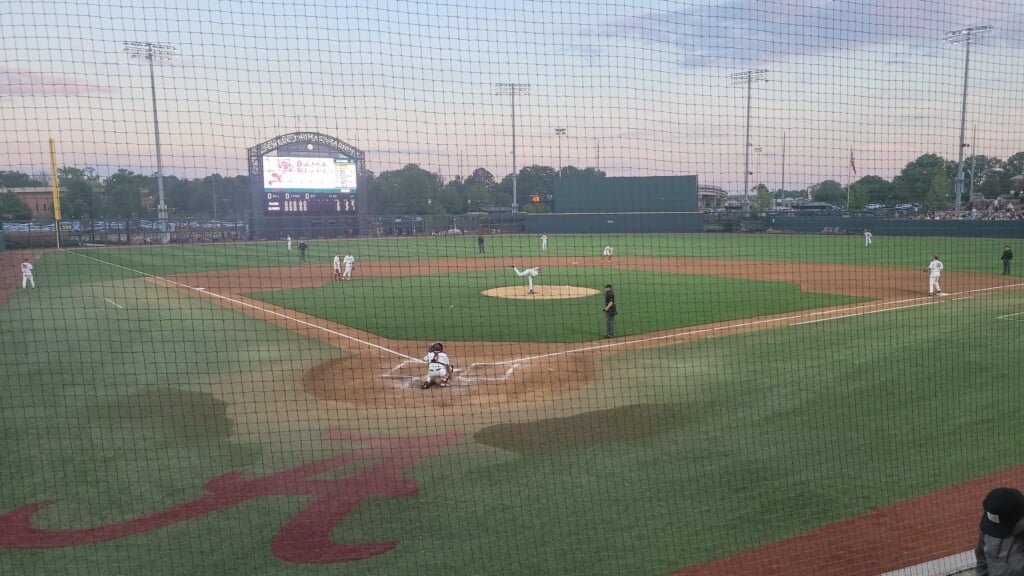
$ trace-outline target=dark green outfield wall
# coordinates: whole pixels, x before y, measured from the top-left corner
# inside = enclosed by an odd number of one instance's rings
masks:
[[[866,228],[876,235],[905,236],[946,236],[1008,238],[1024,238],[1024,220],[1012,221],[959,220],[930,220],[888,219],[867,217],[795,216],[769,217],[769,225],[773,230],[806,233],[822,233],[829,229],[839,229],[851,234],[861,234]]]
[[[550,233],[667,233],[704,232],[704,215],[698,212],[648,213],[632,213],[566,214],[530,214],[525,217],[526,232],[531,234]]]
[[[552,210],[561,214],[631,212],[697,212],[697,176],[684,176],[581,178],[568,178],[556,183]]]

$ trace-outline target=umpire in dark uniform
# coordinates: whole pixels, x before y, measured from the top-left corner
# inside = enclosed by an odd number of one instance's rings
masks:
[[[1003,275],[1010,275],[1011,263],[1013,256],[1013,252],[1010,245],[1006,245],[1002,253],[1001,258],[1003,265]]]
[[[605,287],[605,304],[603,310],[606,317],[606,338],[615,338],[615,319],[617,314],[617,310],[614,293],[611,284],[607,284]]]

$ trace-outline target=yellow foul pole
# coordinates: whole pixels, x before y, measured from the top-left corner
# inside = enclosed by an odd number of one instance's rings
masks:
[[[49,145],[51,169],[52,198],[53,202],[53,210],[55,222],[56,246],[60,250],[60,230],[61,212],[58,175],[57,171],[55,142],[52,138],[49,141]]]

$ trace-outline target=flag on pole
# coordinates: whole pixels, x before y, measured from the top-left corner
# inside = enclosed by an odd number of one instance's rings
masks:
[[[852,149],[851,148],[850,155],[850,168],[853,174],[855,175],[857,174],[856,165],[855,167],[854,157]]]

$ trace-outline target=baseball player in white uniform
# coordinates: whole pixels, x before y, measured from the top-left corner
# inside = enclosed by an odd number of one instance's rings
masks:
[[[944,268],[943,264],[937,254],[933,254],[933,259],[925,269],[925,270],[929,272],[929,295],[935,295],[944,296],[939,283],[942,272]]]
[[[447,387],[453,371],[448,355],[444,351],[444,345],[440,342],[435,342],[430,345],[428,353],[425,355],[424,360],[428,365],[427,380],[422,384],[422,389],[427,389],[436,384],[442,387]]]
[[[30,283],[32,288],[36,288],[33,275],[33,264],[26,257],[20,265],[22,276],[22,289],[26,289]]]
[[[540,236],[541,248],[542,251],[546,251],[548,246],[548,237],[545,233]]]
[[[345,280],[352,280],[352,275],[353,267],[355,259],[349,251],[342,261],[344,265],[344,270],[341,277]]]
[[[533,295],[534,291],[533,278],[539,275],[542,270],[542,266],[532,267],[521,271],[513,265],[513,270],[518,276],[522,277],[524,276],[528,278],[529,293]]]
[[[287,237],[287,250],[290,252],[292,249],[292,239],[290,235],[288,236]]]
[[[864,244],[866,247],[871,246],[872,242],[873,235],[872,234],[869,230],[865,229],[864,232]]]
[[[613,251],[613,247],[610,245],[605,245],[603,249],[602,254],[601,263],[606,261],[610,263],[612,259]]]
[[[332,267],[332,279],[336,281],[341,280],[342,276],[342,259],[339,250],[333,258]]]

